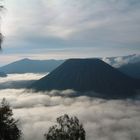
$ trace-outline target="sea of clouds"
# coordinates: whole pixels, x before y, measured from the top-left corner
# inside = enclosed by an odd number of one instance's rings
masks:
[[[48,74],[49,73],[40,73],[42,74],[38,73],[37,74],[31,73],[27,73],[23,74],[8,74],[8,76],[6,77],[1,78],[0,76],[0,89],[10,89],[8,88],[13,89],[19,89],[23,88],[21,89],[25,88],[40,78]]]
[[[5,97],[8,101],[13,109],[14,117],[19,120],[19,126],[23,133],[22,137],[26,140],[44,140],[44,135],[48,130],[49,127],[55,124],[56,118],[66,113],[73,116],[77,116],[83,124],[86,131],[86,139],[91,140],[95,139],[96,140],[140,140],[140,100],[105,100],[103,99],[86,97],[86,96],[72,98],[68,97],[58,96],[61,95],[66,95],[73,94],[76,92],[71,90],[59,91],[54,90],[49,92],[41,92],[35,93],[32,91],[26,91],[25,86],[21,84],[19,89],[13,87],[9,88],[5,88],[0,90],[0,100]],[[6,78],[0,78],[0,85],[5,82],[27,80],[25,81],[36,80],[44,76],[44,74],[13,74],[15,75],[10,75]]]

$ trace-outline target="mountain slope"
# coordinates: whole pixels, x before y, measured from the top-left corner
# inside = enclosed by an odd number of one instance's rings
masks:
[[[35,60],[27,59],[24,59],[17,61],[7,65],[0,68],[0,71],[3,71],[10,74],[11,73],[37,73],[46,72],[50,72],[60,65],[65,61],[61,60]]]
[[[38,91],[52,90],[55,89],[62,90],[69,89],[73,89],[77,91],[84,92],[90,91],[94,91],[100,94],[99,96],[101,96],[107,98],[123,98],[131,96],[133,96],[135,92],[135,86],[136,82],[134,79],[130,78],[124,74],[107,64],[101,60],[97,59],[70,59],[65,62],[48,75],[34,83],[30,88],[32,88]],[[93,97],[92,93],[88,95]]]
[[[140,62],[135,62],[137,63],[130,63],[122,66],[118,68],[120,71],[132,77],[140,79]]]

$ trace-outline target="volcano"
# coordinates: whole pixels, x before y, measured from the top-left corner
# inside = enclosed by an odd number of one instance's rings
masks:
[[[123,98],[132,97],[135,95],[135,91],[138,86],[138,81],[122,73],[118,70],[99,59],[69,59],[53,71],[48,75],[37,81],[30,86],[30,88],[34,89],[36,91],[48,91],[56,89],[57,90],[61,90],[72,89],[79,92],[79,95],[83,95],[94,96],[96,95],[93,93],[97,93],[96,96],[104,97],[105,98]]]

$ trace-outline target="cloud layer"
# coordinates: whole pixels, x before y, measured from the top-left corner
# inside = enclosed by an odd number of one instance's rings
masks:
[[[8,100],[13,109],[14,113],[14,117],[20,120],[19,126],[22,130],[24,139],[27,140],[44,140],[43,134],[47,131],[49,127],[55,124],[56,118],[66,113],[73,116],[74,115],[78,117],[83,124],[86,131],[87,136],[87,140],[94,140],[92,139],[101,140],[125,140],[140,139],[140,108],[139,109],[140,104],[140,100],[106,100],[95,98],[91,98],[84,96],[83,97],[71,98],[59,96],[52,96],[54,93],[61,94],[70,94],[75,92],[71,90],[62,91],[59,93],[59,91],[44,92],[44,93],[40,92],[36,93],[30,92],[26,92],[25,89],[2,89],[0,92],[0,101],[4,96]],[[27,73],[26,76],[24,74],[24,79],[38,79],[38,75],[36,76],[32,74],[32,78]],[[18,74],[17,79],[19,81],[19,76]],[[16,81],[16,76],[15,76],[14,76]]]
[[[125,56],[111,57],[113,58],[109,57],[111,58],[107,57],[102,58],[102,60],[111,65],[115,67],[118,67],[128,64],[140,62],[140,54],[135,54],[131,55]]]
[[[93,138],[97,140],[108,140],[112,139],[119,140],[125,140],[140,139],[139,129],[140,131],[140,119],[139,114],[140,116],[140,111],[139,107],[140,103],[139,101],[135,101],[127,100],[126,101],[120,100],[114,101],[116,100],[110,100],[110,101],[93,98],[84,97],[72,98],[65,98],[58,96],[52,96],[45,95],[48,93],[22,93],[23,90],[3,90],[0,94],[0,98],[6,97],[9,102],[14,109],[14,114],[16,118],[20,119],[21,126],[24,136],[25,140],[39,140],[37,139],[43,140],[43,134],[47,131],[50,126],[54,124],[57,117],[66,113],[70,115],[76,115],[84,125],[85,129],[87,133],[87,140],[93,140]]]
[[[24,74],[9,74],[8,77],[3,77],[1,78],[0,76],[0,89],[8,89],[6,88],[11,89],[20,89],[25,88],[37,80],[41,78],[47,74],[43,73],[45,74],[39,74],[28,73]]]

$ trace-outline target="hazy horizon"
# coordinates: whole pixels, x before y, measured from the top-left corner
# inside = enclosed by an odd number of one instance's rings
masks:
[[[11,59],[4,61],[5,60],[1,60],[0,65],[0,67],[10,64],[14,62],[15,62],[26,59],[33,60],[64,60],[78,58],[84,59],[91,58],[98,58],[104,60],[106,62],[107,62],[109,61],[105,59],[109,58],[113,58],[116,57],[116,60],[118,58],[122,58],[128,56],[132,56],[131,60],[132,59],[134,59],[135,57],[139,57],[140,60],[140,53],[134,53],[136,54],[131,53],[133,54],[124,55],[120,55],[106,56],[101,56],[103,57],[99,56],[101,57],[96,56],[90,57],[91,56],[87,57],[82,56],[80,57],[72,57],[58,58],[44,58],[38,57],[38,58],[27,56],[29,57],[23,57],[23,55],[20,59],[20,56],[18,59],[18,57],[11,60]],[[127,61],[129,61],[128,59]],[[134,58],[133,57],[134,55]]]

